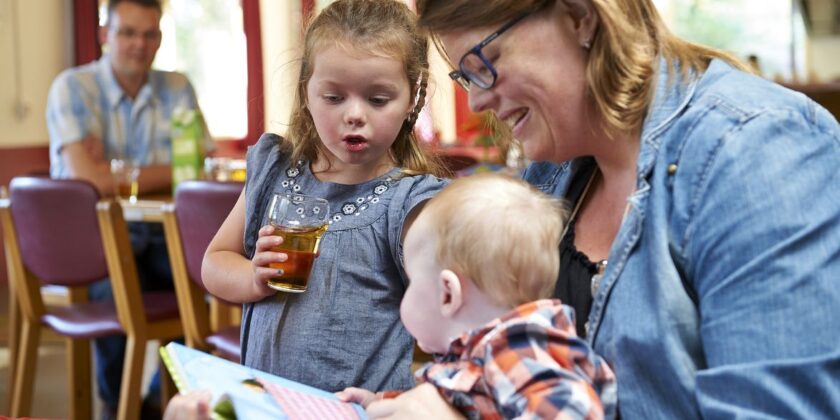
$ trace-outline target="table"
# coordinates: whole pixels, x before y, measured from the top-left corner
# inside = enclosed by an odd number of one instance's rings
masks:
[[[164,196],[151,196],[147,198],[142,198],[133,203],[122,199],[119,200],[122,207],[125,220],[129,222],[142,222],[163,223],[163,211],[164,207],[172,202],[171,198]],[[7,206],[10,198],[0,197],[0,206]]]
[[[147,197],[142,197],[133,203],[128,200],[120,199],[119,201],[123,211],[124,217],[127,222],[138,222],[163,223],[163,208],[172,202],[171,197],[165,196],[149,196]]]

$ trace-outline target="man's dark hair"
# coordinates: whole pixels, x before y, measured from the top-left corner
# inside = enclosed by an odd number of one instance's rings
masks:
[[[114,10],[119,4],[124,3],[132,3],[143,7],[152,8],[161,14],[162,14],[162,7],[161,0],[109,0],[108,9],[108,24],[110,25],[111,18]]]

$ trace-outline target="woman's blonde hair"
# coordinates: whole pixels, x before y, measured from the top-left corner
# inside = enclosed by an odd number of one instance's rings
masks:
[[[411,98],[416,100],[414,108],[405,120],[390,150],[395,163],[409,175],[427,173],[442,175],[447,174],[437,159],[425,153],[415,136],[413,128],[419,113],[424,106],[429,74],[428,49],[428,38],[421,34],[417,26],[416,15],[402,3],[394,0],[338,0],[328,6],[308,24],[304,39],[304,46],[288,137],[291,147],[291,162],[302,160],[315,161],[322,146],[311,115],[306,105],[306,88],[314,70],[314,55],[328,47],[335,46],[351,51],[358,51],[402,60],[410,88]]]
[[[432,221],[439,265],[469,279],[497,305],[517,306],[534,300],[551,297],[559,272],[559,254],[557,250],[567,218],[567,211],[560,201],[538,191],[520,179],[497,173],[484,173],[457,179],[428,202],[421,215]]]
[[[631,131],[640,128],[652,101],[659,58],[663,57],[671,68],[678,67],[683,76],[703,73],[712,59],[719,58],[741,69],[746,68],[738,59],[728,53],[685,41],[669,31],[651,0],[586,0],[591,2],[599,18],[599,24],[591,43],[587,72],[588,89],[595,102],[595,106],[607,127],[619,131]],[[521,14],[546,10],[560,0],[416,0],[420,26],[431,31],[438,49],[442,45],[436,34],[453,31],[477,28],[500,24]]]

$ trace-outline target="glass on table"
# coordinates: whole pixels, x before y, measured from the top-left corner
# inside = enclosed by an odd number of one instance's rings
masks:
[[[113,180],[115,197],[126,200],[128,200],[132,203],[136,203],[139,190],[139,179],[140,167],[135,163],[126,159],[112,159],[110,163],[110,167]]]

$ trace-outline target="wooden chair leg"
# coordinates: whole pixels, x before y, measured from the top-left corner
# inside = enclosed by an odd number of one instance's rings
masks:
[[[9,300],[8,304],[9,310],[8,328],[9,332],[8,342],[9,348],[9,369],[7,407],[12,407],[13,403],[13,390],[16,382],[17,356],[19,353],[19,348],[21,328],[21,319],[22,315],[20,311],[12,282],[8,283]]]
[[[91,342],[88,340],[75,340],[68,338],[67,343],[68,351],[66,357],[68,369],[68,377],[70,397],[70,418],[74,420],[82,420],[93,418],[91,388],[92,390],[91,365]]]
[[[125,358],[121,383],[121,391],[119,401],[119,406],[117,416],[119,420],[137,420],[140,414],[141,390],[145,352],[146,340],[142,340],[132,335],[128,335],[126,342]]]
[[[20,342],[18,343],[17,366],[15,371],[19,373],[16,377],[13,386],[12,394],[11,417],[28,417],[30,413],[35,375],[38,355],[38,346],[40,335],[40,326],[37,322],[33,323],[26,319],[22,319]]]

